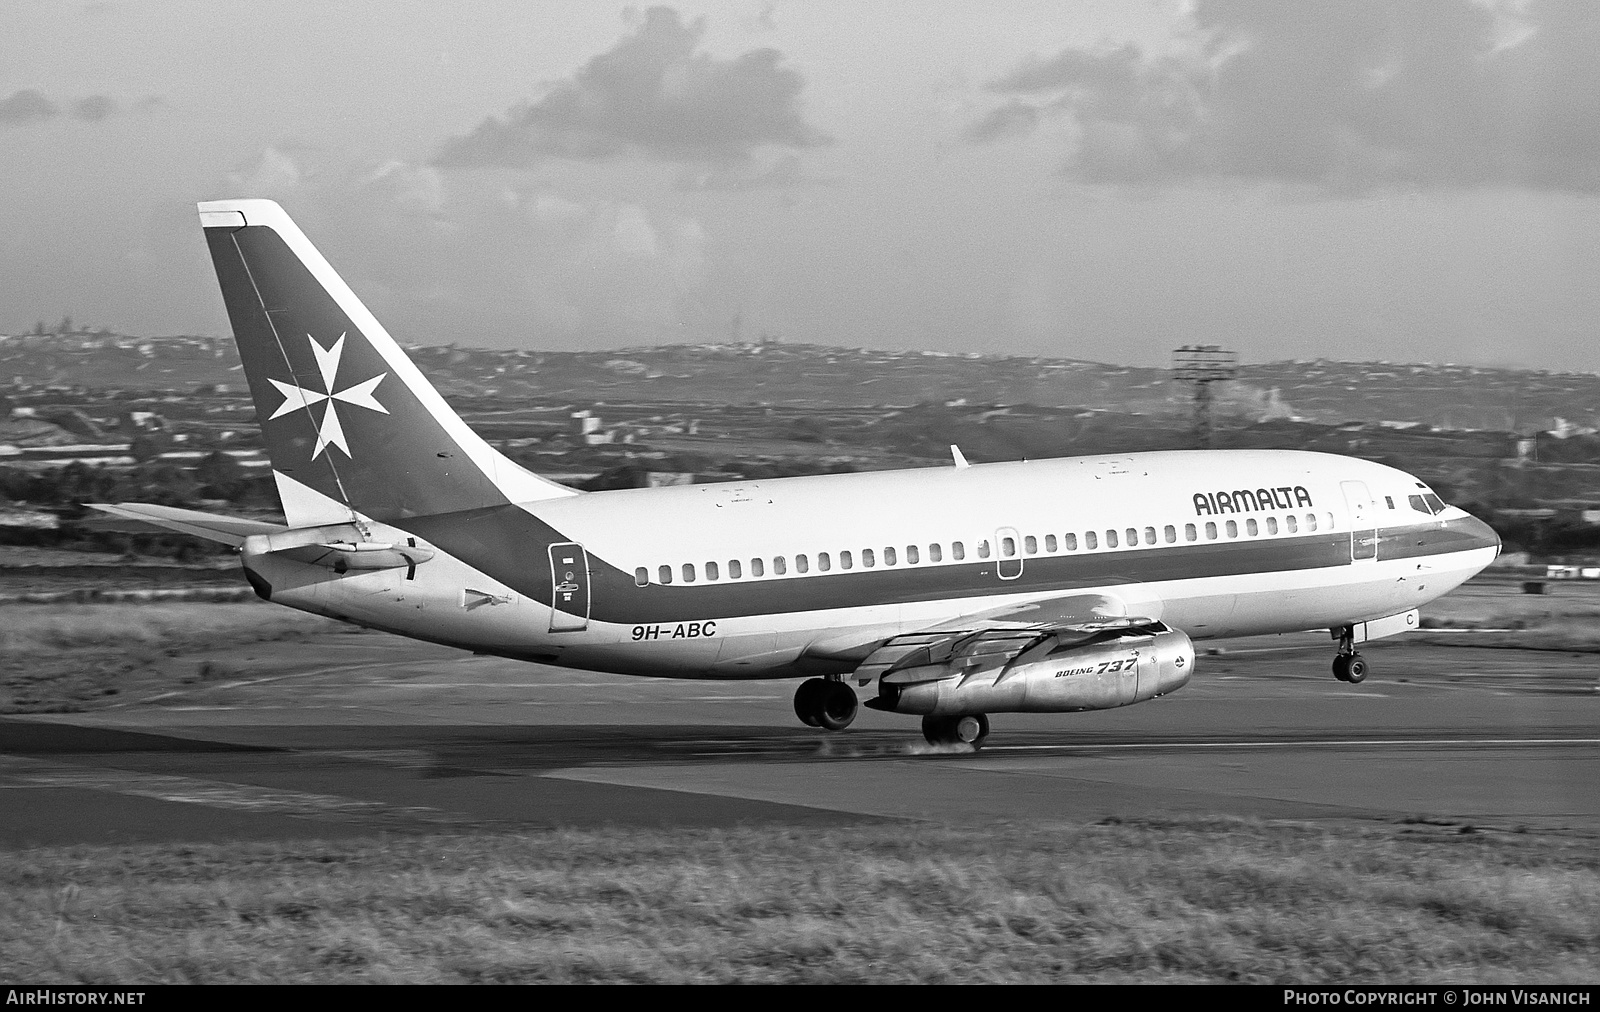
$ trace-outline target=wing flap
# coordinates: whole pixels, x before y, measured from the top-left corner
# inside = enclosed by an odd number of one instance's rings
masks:
[[[853,670],[857,685],[865,685],[876,678],[892,683],[912,683],[958,677],[966,679],[986,671],[1002,670],[1026,649],[1049,637],[1078,635],[1086,638],[1105,631],[1153,624],[1159,621],[1159,602],[1143,602],[1134,610],[1122,598],[1106,594],[1075,594],[1056,598],[1015,603],[960,618],[884,641]]]

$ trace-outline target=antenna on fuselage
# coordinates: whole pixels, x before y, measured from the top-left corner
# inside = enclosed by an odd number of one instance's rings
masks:
[[[956,444],[950,444],[950,448],[954,465],[956,469],[964,469],[971,466],[960,449]]]

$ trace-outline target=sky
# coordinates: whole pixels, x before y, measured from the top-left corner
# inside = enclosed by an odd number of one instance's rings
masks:
[[[9,0],[0,7],[0,334],[60,320],[144,335],[229,332],[192,205],[201,199],[275,198],[401,342],[560,351],[771,338],[844,346],[1054,356],[1159,367],[1180,344],[1222,344],[1249,362],[1322,357],[1600,371],[1600,6],[1588,0],[1350,0],[1313,6],[1270,0],[996,0],[984,3],[746,0],[666,6],[485,0],[462,5],[285,0]]]

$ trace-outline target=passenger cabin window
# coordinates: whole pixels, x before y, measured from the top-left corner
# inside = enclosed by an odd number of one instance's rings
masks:
[[[803,574],[809,571],[808,557],[803,554],[798,554],[795,558],[795,567],[797,572]]]
[[[1246,535],[1253,537],[1259,535],[1258,523],[1256,519],[1252,518],[1246,520]]]
[[[719,569],[718,564],[714,561],[709,561],[705,563],[705,572],[707,580],[714,581],[719,579]]]
[[[977,550],[979,558],[989,558],[991,553],[990,545],[987,539],[979,542]]]
[[[1236,521],[1230,520],[1225,522],[1225,529],[1228,538],[1235,538],[1238,536],[1238,527]]]
[[[907,545],[905,551],[907,565],[914,565],[919,563],[919,552],[917,546],[913,545]]]
[[[1166,525],[1164,529],[1164,538],[1166,543],[1170,544],[1176,542],[1177,538],[1176,530],[1173,525]]]
[[[830,571],[832,567],[830,554],[826,552],[819,552],[817,556],[817,567],[820,572],[825,572]]]
[[[786,571],[786,561],[785,557],[779,556],[773,558],[774,575],[785,575]]]
[[[883,561],[886,566],[893,566],[897,564],[897,555],[895,547],[885,547],[883,550]]]
[[[1276,535],[1278,532],[1278,520],[1274,517],[1266,517],[1266,528],[1269,535]]]
[[[1285,519],[1286,528],[1288,533],[1295,533],[1298,531],[1298,527],[1296,519],[1293,515],[1287,515]]]
[[[1144,543],[1147,545],[1153,545],[1157,543],[1156,530],[1152,527],[1146,527],[1144,530]]]
[[[1064,534],[1065,549],[1069,551],[1076,551],[1078,547],[1077,536],[1073,533]]]
[[[730,579],[739,579],[742,575],[742,569],[740,560],[731,560],[727,563],[728,575]]]
[[[1117,548],[1119,543],[1117,531],[1108,529],[1105,533],[1105,543],[1108,548]]]
[[[929,545],[929,557],[931,562],[937,563],[942,561],[942,549],[939,543],[934,543]]]
[[[636,586],[643,587],[648,585],[649,581],[649,576],[648,569],[644,567],[638,567],[635,572],[635,580]]]
[[[1134,528],[1129,528],[1125,530],[1126,538],[1125,544],[1131,547],[1136,546],[1140,543],[1138,530]]]
[[[1098,548],[1097,535],[1092,531],[1085,532],[1084,539],[1086,548],[1092,550]]]
[[[764,569],[763,560],[758,557],[750,559],[750,564],[751,576],[758,578],[764,576]]]
[[[1218,535],[1217,525],[1213,522],[1207,522],[1205,525],[1205,535],[1207,540],[1213,540],[1217,539]]]
[[[1185,540],[1191,542],[1196,541],[1198,536],[1196,526],[1191,523],[1185,525]]]
[[[1024,537],[1024,548],[1026,553],[1030,555],[1037,554],[1038,550],[1038,539],[1034,536],[1030,535]]]
[[[1316,531],[1318,528],[1318,522],[1315,514],[1307,514],[1306,519],[1307,531]]]
[[[964,542],[956,541],[952,543],[952,558],[957,561],[963,560],[965,556]]]
[[[659,582],[664,585],[668,585],[672,583],[672,570],[670,566],[666,565],[659,566]]]
[[[871,549],[866,549],[861,552],[862,560],[862,564],[864,568],[871,568],[875,566],[875,552]]]
[[[853,558],[852,553],[848,550],[844,550],[839,553],[840,564],[840,568],[847,570],[853,568]]]
[[[1055,553],[1057,550],[1057,540],[1055,535],[1045,535],[1045,549],[1047,553]]]
[[[687,583],[696,581],[696,572],[694,564],[686,564],[682,566],[683,581]]]

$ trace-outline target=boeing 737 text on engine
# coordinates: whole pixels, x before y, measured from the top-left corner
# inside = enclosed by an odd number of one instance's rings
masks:
[[[1495,532],[1406,473],[1374,462],[1299,451],[1182,451],[971,465],[956,450],[950,467],[581,494],[521,469],[470,430],[277,204],[263,199],[202,202],[199,214],[269,452],[287,525],[142,504],[99,505],[105,512],[237,546],[246,577],[261,597],[289,607],[480,653],[599,671],[704,679],[800,678],[794,709],[804,723],[837,732],[854,720],[860,687],[870,708],[917,715],[930,742],[982,744],[993,712],[1067,712],[1127,705],[1177,690],[1192,677],[1195,639],[1326,628],[1339,640],[1333,674],[1349,683],[1367,676],[1357,644],[1414,627],[1418,609],[1479,572],[1500,550]]]

